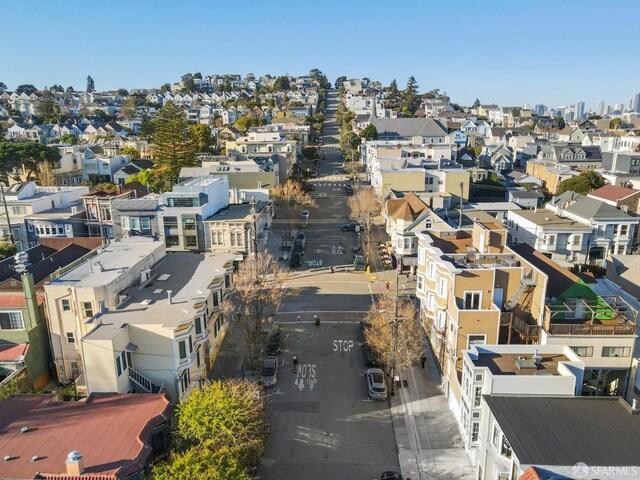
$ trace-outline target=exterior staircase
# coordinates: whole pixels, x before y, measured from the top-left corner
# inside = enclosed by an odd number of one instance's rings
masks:
[[[164,381],[161,385],[156,385],[149,379],[136,370],[131,367],[128,367],[128,371],[129,379],[136,385],[147,393],[164,393],[165,389]]]
[[[505,305],[505,310],[510,311],[515,307],[522,295],[526,290],[530,288],[535,287],[536,283],[530,274],[522,277],[517,289],[512,296]]]

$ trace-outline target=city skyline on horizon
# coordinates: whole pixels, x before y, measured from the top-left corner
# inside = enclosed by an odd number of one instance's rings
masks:
[[[42,0],[33,0],[29,13],[30,35],[24,35],[24,22],[6,22],[6,37],[21,39],[19,48],[0,51],[1,79],[10,89],[27,82],[40,88],[57,83],[83,90],[88,73],[95,79],[97,90],[150,88],[178,81],[183,73],[201,71],[204,75],[216,72],[289,74],[300,75],[319,67],[332,83],[341,74],[352,78],[366,76],[387,86],[394,77],[402,89],[408,77],[414,75],[423,92],[436,88],[447,91],[453,101],[470,106],[478,97],[482,103],[496,103],[503,106],[542,103],[551,107],[584,101],[590,110],[602,99],[607,104],[625,103],[639,91],[640,66],[628,60],[627,51],[610,45],[632,43],[638,4],[629,0],[620,0],[607,5],[609,17],[617,19],[615,25],[597,24],[593,12],[602,5],[592,0],[568,0],[559,4],[546,0],[527,5],[497,0],[490,0],[480,5],[466,0],[454,10],[447,5],[406,0],[396,5],[402,21],[389,25],[387,4],[376,0],[368,2],[357,0],[345,6],[334,0],[327,0],[321,5],[299,5],[285,0],[275,5],[249,0],[242,5],[204,6],[195,0],[184,0],[178,7],[168,0],[142,1],[134,7],[122,0],[113,0],[111,8],[98,12],[104,28],[115,28],[116,42],[109,30],[109,40],[90,37],[72,38],[72,34],[86,23],[91,9],[78,0],[69,0],[64,13],[64,21],[50,21],[60,15],[58,6]],[[562,36],[568,19],[592,35],[614,40],[589,42],[588,47],[572,48],[571,56],[564,53],[571,46],[570,35]],[[6,19],[17,19],[24,14],[24,3],[10,0],[2,8]],[[619,65],[625,72],[612,81],[610,65]],[[74,48],[55,48],[55,39],[59,39]]]

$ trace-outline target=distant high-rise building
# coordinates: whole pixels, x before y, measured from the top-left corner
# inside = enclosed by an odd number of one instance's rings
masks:
[[[585,111],[585,103],[581,101],[578,101],[576,107],[576,118],[579,120],[583,119]]]
[[[603,116],[605,112],[605,107],[604,100],[603,102],[602,100],[597,103],[596,114],[600,116]]]
[[[633,112],[640,113],[640,92],[633,97],[633,101],[632,110]]]
[[[624,104],[620,103],[616,104],[615,104],[614,108],[614,112],[617,112],[615,111],[622,113],[624,109]]]
[[[612,107],[609,105],[607,105],[605,109],[606,115],[610,115],[612,112]]]
[[[546,110],[546,106],[543,104],[535,104],[533,110],[534,113],[539,117],[545,116],[544,115]]]
[[[628,109],[631,110],[632,110],[633,106],[634,97],[632,95],[629,99],[628,104]]]

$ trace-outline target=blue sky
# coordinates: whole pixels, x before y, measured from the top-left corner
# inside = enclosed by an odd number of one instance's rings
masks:
[[[607,103],[627,102],[630,96],[640,91],[640,63],[637,59],[637,22],[640,12],[639,0],[601,1],[583,0],[460,0],[456,1],[410,0],[385,1],[371,0],[270,1],[166,0],[46,1],[2,0],[3,47],[0,51],[0,79],[11,89],[22,83],[32,83],[40,88],[55,83],[84,89],[87,73],[93,76],[97,89],[151,87],[178,80],[184,72],[302,74],[319,67],[332,81],[341,74],[350,77],[367,76],[387,84],[395,77],[402,88],[410,74],[415,76],[422,91],[437,88],[447,91],[453,100],[467,104],[478,98],[484,103],[511,105],[542,103],[552,106],[585,101],[589,110],[601,98]]]

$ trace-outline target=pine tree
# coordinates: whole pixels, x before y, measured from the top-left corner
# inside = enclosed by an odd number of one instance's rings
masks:
[[[95,92],[95,85],[94,81],[90,75],[88,75],[87,78],[86,92],[89,93]]]
[[[154,161],[160,166],[167,167],[170,173],[171,180],[176,181],[182,167],[198,166],[197,154],[197,144],[188,123],[184,117],[180,108],[171,102],[167,102],[161,109],[157,118],[154,122],[153,142],[154,146]]]
[[[415,78],[416,77],[410,76],[407,82],[407,85],[405,90],[405,94],[408,96],[414,96],[417,94],[419,86]]]
[[[398,85],[396,79],[393,79],[390,84],[389,90],[393,93],[397,93],[398,91]]]

